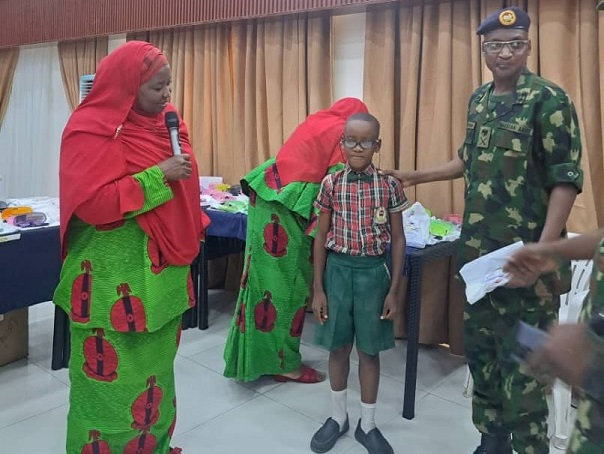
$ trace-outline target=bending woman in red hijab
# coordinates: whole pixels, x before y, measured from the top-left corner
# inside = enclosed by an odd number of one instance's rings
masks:
[[[169,103],[171,88],[171,73],[166,57],[156,48],[145,42],[131,41],[117,49],[100,62],[91,91],[71,116],[63,133],[60,158],[60,192],[61,238],[64,263],[53,301],[69,314],[71,333],[71,356],[69,364],[70,398],[67,433],[67,453],[96,452],[131,453],[177,453],[181,450],[169,446],[176,420],[176,406],[173,366],[180,334],[181,314],[193,304],[190,264],[198,253],[203,228],[199,200],[198,172],[184,124],[180,122],[181,156],[172,156],[169,138],[164,122],[165,112],[176,111]]]
[[[315,383],[326,378],[323,374],[302,363],[299,348],[305,315],[306,301],[312,281],[311,243],[316,229],[316,215],[313,205],[324,176],[343,167],[344,158],[339,145],[346,119],[355,113],[368,111],[366,107],[359,99],[346,98],[336,102],[331,108],[312,114],[297,128],[275,156],[250,172],[241,181],[243,189],[250,197],[247,226],[245,259],[240,291],[224,354],[225,364],[225,376],[251,382],[263,375],[274,375],[277,381],[292,381],[304,383]]]

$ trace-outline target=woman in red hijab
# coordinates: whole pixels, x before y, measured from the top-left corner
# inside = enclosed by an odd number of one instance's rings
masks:
[[[312,279],[311,243],[316,229],[316,215],[313,205],[324,176],[343,167],[344,158],[339,145],[346,119],[355,113],[368,111],[366,107],[359,99],[345,98],[338,101],[328,109],[312,114],[293,132],[276,156],[248,173],[241,181],[243,189],[250,197],[247,223],[246,246],[243,275],[234,315],[224,353],[225,376],[251,382],[263,375],[274,375],[277,381],[291,381],[303,383],[315,383],[324,379],[325,375],[302,363],[299,350],[306,306]]]
[[[178,453],[179,449],[169,447],[176,419],[176,406],[173,366],[179,339],[181,314],[193,303],[190,264],[198,253],[203,226],[199,204],[198,172],[184,123],[180,122],[181,155],[173,156],[163,117],[176,109],[170,103],[171,73],[166,57],[156,48],[145,42],[131,41],[117,49],[100,62],[91,91],[71,116],[63,133],[60,158],[60,213],[63,266],[53,301],[69,314],[71,334],[71,353],[69,375],[71,384],[67,434],[67,453],[100,452]]]

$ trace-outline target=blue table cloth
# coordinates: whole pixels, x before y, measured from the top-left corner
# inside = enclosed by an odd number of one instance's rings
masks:
[[[246,240],[247,215],[240,213],[232,213],[211,209],[203,209],[210,219],[212,221],[206,230],[206,236],[232,238],[236,238],[242,241]]]

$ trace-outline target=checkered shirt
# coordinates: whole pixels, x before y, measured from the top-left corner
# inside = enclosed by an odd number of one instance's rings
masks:
[[[347,164],[345,169],[328,175],[323,180],[315,205],[320,211],[331,211],[331,227],[327,235],[325,247],[331,251],[356,256],[376,256],[385,254],[387,243],[391,240],[389,220],[386,215],[386,222],[380,223],[378,212],[393,213],[402,211],[407,206],[407,200],[401,185],[396,178],[386,175],[380,175],[372,164],[364,172],[355,172]]]

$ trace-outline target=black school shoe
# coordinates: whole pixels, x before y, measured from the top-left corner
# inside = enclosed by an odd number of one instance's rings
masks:
[[[474,452],[474,454],[513,454],[511,443],[510,433],[484,434],[481,434],[481,442]]]
[[[332,449],[339,438],[349,430],[349,422],[348,415],[341,431],[339,424],[333,419],[331,417],[327,419],[320,429],[313,435],[310,445],[311,450],[316,453],[324,453]]]
[[[366,434],[361,428],[361,421],[360,418],[355,433],[355,439],[366,448],[369,454],[394,454],[393,448],[376,427]]]

